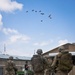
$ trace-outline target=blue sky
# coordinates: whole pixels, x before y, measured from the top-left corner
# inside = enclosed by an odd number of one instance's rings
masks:
[[[32,56],[34,53],[34,51],[37,52],[35,51],[40,48],[44,51],[42,52],[46,52],[50,50],[66,43],[74,43],[75,41],[75,20],[75,0],[0,0],[0,53],[4,53],[8,54],[13,55],[28,56]],[[4,52],[4,43],[6,46],[6,51]],[[44,15],[40,14],[43,13],[44,13]],[[50,16],[50,17],[47,16],[51,15]],[[51,16],[51,20],[50,18]],[[42,23],[41,21],[42,19]]]

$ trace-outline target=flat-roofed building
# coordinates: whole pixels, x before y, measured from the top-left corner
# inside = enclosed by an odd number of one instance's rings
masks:
[[[30,63],[31,58],[30,57],[20,56],[13,56],[13,60],[15,63],[19,71],[20,71],[24,68],[25,62],[28,62],[29,66],[31,66]],[[4,75],[5,69],[6,60],[7,62],[8,60],[10,56],[11,55],[4,54],[0,54],[0,75]]]

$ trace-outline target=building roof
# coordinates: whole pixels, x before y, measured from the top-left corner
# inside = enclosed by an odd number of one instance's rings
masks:
[[[13,59],[18,60],[31,60],[31,57],[19,56],[13,56]],[[10,55],[11,56],[13,55],[4,54],[0,54],[0,58],[7,59],[9,59]]]
[[[45,55],[49,53],[54,53],[55,52],[56,53],[59,47],[59,46],[46,52],[41,55]],[[72,46],[74,45],[75,47],[75,43],[70,44],[72,43],[67,43],[63,45],[61,46],[63,46],[67,49],[69,45],[73,45]],[[74,51],[75,51],[75,50],[74,49]]]
[[[58,53],[49,53],[49,56],[52,57],[56,56]],[[72,56],[75,56],[75,52],[68,52],[72,54]]]

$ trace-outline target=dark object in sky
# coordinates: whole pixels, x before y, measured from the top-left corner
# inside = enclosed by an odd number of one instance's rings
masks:
[[[42,10],[38,11],[41,12],[41,11]]]
[[[36,10],[35,12],[37,12]]]
[[[48,16],[50,19],[52,19],[51,14]]]
[[[26,13],[28,12],[27,10]]]
[[[34,11],[33,9],[32,11]]]
[[[43,20],[40,21],[43,22]]]
[[[44,15],[44,13],[41,13],[41,15]]]

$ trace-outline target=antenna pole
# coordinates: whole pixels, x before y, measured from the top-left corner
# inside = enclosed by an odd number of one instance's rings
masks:
[[[35,54],[35,49],[34,51],[34,56]]]
[[[4,54],[6,54],[6,45],[4,43]]]

